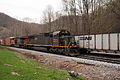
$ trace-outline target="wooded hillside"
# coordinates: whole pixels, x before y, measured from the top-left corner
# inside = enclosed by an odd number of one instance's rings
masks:
[[[0,13],[0,37],[17,36],[22,36],[36,34],[42,33],[51,32],[63,29],[65,29],[71,32],[72,35],[90,34],[107,33],[120,32],[120,0],[83,0],[63,0],[63,8],[64,14],[61,13],[57,14],[59,13],[54,14],[52,11],[52,9],[46,9],[49,11],[45,12],[44,11],[43,23],[41,24],[29,23],[17,20],[3,13]]]
[[[33,34],[39,33],[41,29],[40,28],[41,25],[40,24],[28,23],[17,20],[3,13],[0,13],[0,35],[1,37],[16,36],[21,36]]]

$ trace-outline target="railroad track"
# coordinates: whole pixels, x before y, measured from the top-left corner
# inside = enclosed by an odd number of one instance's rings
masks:
[[[103,53],[101,54],[100,53],[98,54],[98,53],[85,53],[85,54],[81,54],[79,56],[77,56],[77,58],[81,58],[81,59],[93,60],[93,61],[101,61],[101,62],[113,63],[113,64],[120,64],[120,55],[108,55],[108,54],[104,54]],[[42,50],[34,50],[34,51],[45,52],[45,53],[50,53],[46,51],[42,51]],[[63,54],[59,54],[59,53],[51,53],[51,54],[63,55]],[[33,50],[33,49],[32,49]],[[65,55],[64,56],[65,56]],[[72,56],[71,56],[72,57]]]
[[[109,56],[102,54],[103,55],[99,54],[101,55],[97,54],[99,55],[95,54],[96,55],[92,54],[79,54],[81,55],[77,57],[79,58],[91,60],[99,61],[104,62],[118,64],[120,64],[120,57],[116,56],[118,57],[114,57],[117,55],[113,56],[115,55],[107,55]]]
[[[116,64],[120,64],[120,55],[112,55],[100,53],[99,54],[97,53],[86,53],[84,54],[80,54],[79,56],[75,56],[78,58],[90,60],[98,61],[110,63]],[[61,55],[65,56],[64,54],[54,53],[50,53],[53,54]],[[37,50],[37,51],[49,53],[50,52],[39,50]],[[73,56],[70,55],[72,58],[74,55]],[[69,55],[65,55],[67,56]],[[36,50],[35,49],[35,51],[36,51]]]
[[[35,54],[41,54],[51,56],[63,58],[67,60],[68,60],[72,61],[70,60],[76,61],[79,65],[79,63],[82,64],[87,64],[100,66],[104,66],[112,68],[120,69],[120,57],[116,56],[117,57],[113,56],[112,55],[112,59],[111,56],[106,57],[106,56],[99,54],[100,55],[95,54],[97,55],[91,54],[80,54],[79,56],[75,57],[62,55],[50,53],[48,55],[48,52],[41,51],[31,50],[26,49],[14,48],[11,47],[11,49],[16,50],[28,52]]]

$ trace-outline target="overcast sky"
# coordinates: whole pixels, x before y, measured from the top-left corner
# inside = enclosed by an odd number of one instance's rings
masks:
[[[39,19],[40,18],[43,11],[46,7],[48,5],[52,5],[52,7],[53,7],[55,11],[60,10],[61,6],[60,8],[61,2],[61,0],[0,0],[0,12],[2,12],[9,15],[10,16],[14,17],[18,17],[20,19],[21,18],[28,17],[34,19]]]

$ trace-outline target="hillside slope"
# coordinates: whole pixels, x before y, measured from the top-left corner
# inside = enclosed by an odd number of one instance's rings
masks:
[[[95,23],[86,27],[84,26],[83,26],[85,21],[83,20],[81,16],[62,16],[55,20],[56,21],[51,22],[51,24],[48,23],[44,24],[41,24],[29,23],[17,20],[3,13],[0,13],[0,37],[19,36],[23,36],[42,33],[49,32],[51,32],[59,30],[64,29],[68,30],[73,35],[88,34],[88,30],[90,26],[90,32],[91,34],[106,33],[111,33],[115,32],[119,33],[120,31],[120,19],[117,18],[114,13],[109,13],[108,9],[106,9],[104,13],[102,15],[98,16],[91,22]],[[100,21],[100,25],[99,23]],[[51,25],[51,28],[50,26]]]
[[[20,21],[13,18],[3,13],[0,13],[0,35],[1,37],[14,36],[21,36],[33,34],[40,33],[40,29],[41,25],[40,24],[30,23]]]

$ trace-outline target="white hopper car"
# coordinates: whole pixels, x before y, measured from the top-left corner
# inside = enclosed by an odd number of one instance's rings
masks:
[[[79,47],[90,51],[92,50],[96,50],[100,51],[98,50],[102,51],[100,50],[107,51],[112,51],[116,52],[120,51],[120,33],[112,33],[108,34],[104,34],[90,35],[79,36],[75,36],[75,40],[79,46]]]

